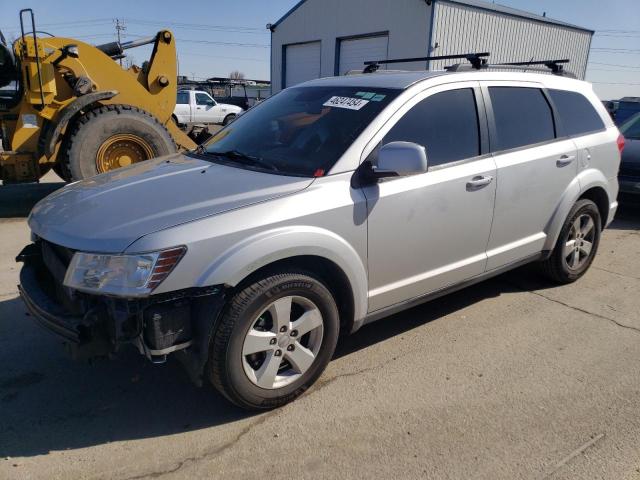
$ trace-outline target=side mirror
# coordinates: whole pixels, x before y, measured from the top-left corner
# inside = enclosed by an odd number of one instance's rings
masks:
[[[381,147],[378,153],[377,165],[374,169],[375,178],[380,178],[398,176],[406,176],[418,174],[426,172],[428,164],[426,152],[424,147],[413,142],[396,141],[387,144]]]

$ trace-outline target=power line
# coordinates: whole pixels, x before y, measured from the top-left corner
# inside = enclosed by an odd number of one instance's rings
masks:
[[[589,64],[607,66],[619,67],[623,67],[633,69],[640,69],[640,66],[631,65],[627,64],[613,64],[607,63],[593,62],[589,62]]]
[[[188,28],[194,30],[208,30],[226,31],[238,33],[251,33],[268,34],[265,28],[261,28],[238,26],[220,25],[202,24],[175,22],[165,22],[135,19],[128,19],[129,23],[141,25],[154,25],[169,26],[177,28]]]
[[[270,48],[270,45],[266,44],[245,43],[235,42],[226,42],[206,40],[187,39],[176,37],[176,41],[181,42],[191,43],[206,44],[218,45],[229,46],[246,47],[257,48]],[[129,36],[140,38],[145,36],[143,35],[133,34],[129,34]]]
[[[179,56],[192,56],[208,58],[216,58],[225,59],[249,61],[267,62],[270,60],[266,59],[254,58],[239,57],[225,56],[210,55],[188,52],[183,53],[179,53]]]
[[[603,82],[593,81],[589,83],[598,84],[618,85],[625,85],[640,86],[640,83],[636,83],[616,82]]]

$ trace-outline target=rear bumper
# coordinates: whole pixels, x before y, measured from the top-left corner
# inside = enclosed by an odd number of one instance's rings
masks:
[[[619,178],[619,193],[627,195],[640,195],[640,178],[636,179],[630,179],[622,177],[623,178]]]

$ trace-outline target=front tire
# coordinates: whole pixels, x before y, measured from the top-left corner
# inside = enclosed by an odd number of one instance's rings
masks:
[[[65,169],[69,174],[70,180],[79,180],[156,157],[170,154],[176,152],[176,145],[166,128],[152,115],[138,108],[127,105],[105,105],[87,112],[76,121],[65,145]]]
[[[287,272],[270,275],[245,287],[234,296],[227,306],[216,330],[212,343],[207,367],[210,380],[216,389],[232,402],[245,409],[260,410],[276,408],[295,399],[314,383],[325,369],[335,350],[339,329],[339,316],[334,298],[324,284],[312,276],[301,272]]]
[[[598,249],[601,233],[601,219],[599,211],[595,203],[587,199],[581,199],[573,206],[566,219],[554,248],[549,258],[542,262],[543,273],[554,282],[562,284],[572,283],[584,275],[592,263]]]
[[[230,114],[226,116],[223,121],[223,126],[225,126],[232,122],[236,119],[237,115],[235,114]]]

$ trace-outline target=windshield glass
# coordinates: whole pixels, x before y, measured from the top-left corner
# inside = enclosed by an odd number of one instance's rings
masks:
[[[320,176],[326,174],[361,132],[400,91],[391,89],[379,89],[332,86],[328,87],[299,87],[285,90],[253,108],[215,135],[202,149],[205,155],[221,156],[226,161],[236,162],[242,166],[256,167],[276,173],[306,176]]]
[[[625,122],[620,128],[620,131],[626,139],[640,139],[640,113],[638,113]]]

